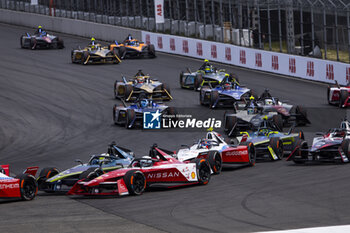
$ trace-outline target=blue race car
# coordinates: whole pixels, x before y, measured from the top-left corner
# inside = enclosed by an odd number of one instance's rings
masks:
[[[234,105],[237,101],[246,102],[252,94],[253,94],[251,90],[245,87],[240,85],[237,81],[230,76],[226,75],[224,80],[218,85],[213,88],[211,85],[200,88],[200,105],[209,105],[210,108],[223,107],[234,107]]]
[[[296,132],[293,125],[287,133],[279,132],[278,128],[270,121],[268,121],[266,117],[261,123],[260,127],[256,131],[250,132],[240,132],[240,136],[236,138],[242,146],[251,143],[255,146],[257,159],[269,159],[273,161],[282,159],[284,155],[284,152],[293,150],[294,141],[295,142],[301,139],[304,139],[304,135],[302,131],[298,131]]]
[[[168,118],[175,119],[176,117],[176,112],[175,108],[167,106],[161,103],[157,103],[151,99],[146,99],[141,96],[138,100],[130,105],[127,105],[123,100],[123,106],[114,105],[113,110],[113,118],[114,124],[118,125],[122,125],[129,129],[133,128],[137,126],[143,126],[143,117],[145,112],[150,112],[160,114],[164,120],[164,118]]]
[[[107,153],[99,155],[92,155],[88,163],[84,163],[78,159],[75,161],[81,164],[78,165],[61,172],[55,167],[47,167],[42,169],[38,178],[37,179],[39,190],[41,190],[50,193],[57,192],[64,193],[70,190],[73,185],[79,180],[85,178],[94,178],[89,176],[99,173],[107,172],[128,166],[134,158],[134,153],[130,150],[116,145],[114,141],[109,145]]]

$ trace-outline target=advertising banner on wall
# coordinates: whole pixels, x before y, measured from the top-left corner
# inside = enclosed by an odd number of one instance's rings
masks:
[[[279,53],[237,46],[235,45],[189,38],[178,36],[142,31],[142,39],[147,43],[154,44],[156,50],[163,52],[198,58],[206,59],[232,65],[284,75],[296,77],[304,79],[330,83],[335,83],[336,80],[339,84],[345,85],[350,81],[350,65],[345,63],[319,59],[310,57]]]
[[[155,12],[155,19],[156,23],[164,23],[164,0],[154,0]]]

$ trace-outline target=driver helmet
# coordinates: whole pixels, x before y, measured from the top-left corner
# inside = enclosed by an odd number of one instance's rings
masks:
[[[205,69],[205,73],[209,73],[214,71],[213,70],[212,65],[206,65],[204,71]]]
[[[91,48],[93,48],[94,50],[95,46],[95,39],[93,36],[91,39]]]
[[[142,77],[137,77],[137,83],[143,83],[144,82],[144,78]]]
[[[224,90],[231,90],[232,86],[231,84],[227,82],[228,83],[224,83]]]
[[[128,45],[135,45],[136,44],[136,40],[133,39],[128,41]]]
[[[265,99],[265,105],[273,105],[273,103],[272,99]]]
[[[148,106],[148,100],[144,99],[140,101],[140,104],[142,108],[144,108]]]
[[[205,139],[201,141],[200,148],[204,148],[202,149],[207,148],[208,148],[208,150],[211,144],[209,140]]]

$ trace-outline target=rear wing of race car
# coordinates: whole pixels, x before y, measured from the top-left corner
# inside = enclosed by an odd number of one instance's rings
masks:
[[[9,165],[0,165],[0,168],[2,168],[5,174],[5,175],[10,176],[9,167]]]
[[[32,167],[27,167],[25,171],[24,170],[23,174],[28,174],[34,176],[35,176],[37,172],[39,167],[38,166],[34,166]]]

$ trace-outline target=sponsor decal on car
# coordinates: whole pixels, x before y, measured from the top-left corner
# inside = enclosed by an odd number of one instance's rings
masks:
[[[244,150],[240,151],[230,151],[225,153],[226,156],[239,156],[248,155],[248,151],[247,150]]]
[[[0,190],[3,189],[18,189],[19,187],[19,183],[13,183],[11,184],[0,184]]]
[[[178,177],[180,176],[180,172],[159,172],[155,173],[151,173],[147,174],[147,178],[150,179],[159,179],[163,178]]]

